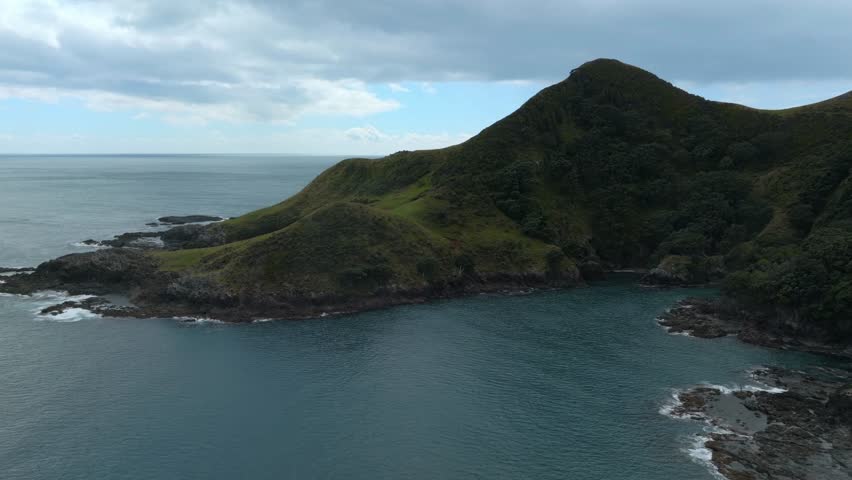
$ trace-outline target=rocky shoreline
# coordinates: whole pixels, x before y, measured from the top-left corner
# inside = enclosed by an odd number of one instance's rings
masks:
[[[743,342],[766,347],[802,351],[852,359],[852,345],[832,342],[826,333],[816,330],[802,331],[799,325],[793,323],[796,318],[775,310],[769,311],[760,307],[745,306],[735,301],[722,297],[715,298],[688,298],[680,302],[662,315],[657,322],[670,333],[682,334],[709,339],[727,336],[735,336]]]
[[[698,386],[676,394],[677,405],[665,413],[677,418],[687,418],[706,422],[713,429],[702,442],[711,463],[720,475],[732,480],[795,479],[852,479],[852,371],[845,369],[852,356],[850,345],[829,342],[818,330],[805,335],[781,312],[747,306],[723,297],[719,298],[688,298],[678,303],[657,320],[671,334],[682,334],[706,339],[733,336],[744,342],[760,346],[828,355],[837,359],[844,369],[820,367],[805,371],[794,371],[773,367],[756,370],[752,377],[766,388],[748,387],[734,390],[713,386]]]
[[[217,222],[223,218],[199,215],[160,217],[156,226],[173,225],[167,230],[123,233],[108,240],[87,240],[81,243],[99,249],[91,252],[69,254],[43,263],[37,267],[13,272],[0,283],[0,292],[23,295],[47,290],[67,292],[71,295],[90,295],[96,297],[80,301],[70,301],[46,308],[43,314],[56,316],[69,309],[85,309],[102,316],[141,318],[207,318],[232,323],[243,323],[263,319],[299,320],[372,310],[398,305],[413,304],[479,294],[501,293],[506,294],[579,285],[582,281],[579,273],[556,277],[536,272],[519,273],[513,272],[483,274],[465,272],[449,280],[416,288],[404,288],[391,284],[365,292],[349,295],[338,292],[281,293],[255,290],[248,286],[235,291],[207,276],[161,270],[152,250],[177,250],[216,246],[225,243],[225,234]],[[115,305],[101,297],[115,293],[129,299],[129,305]]]
[[[152,227],[166,226],[171,228],[158,231],[130,232],[117,235],[110,239],[102,240],[88,239],[81,242],[82,246],[99,247],[175,250],[185,248],[197,248],[218,245],[224,242],[224,236],[218,228],[211,228],[210,225],[224,220],[221,216],[189,215],[187,216],[170,216],[158,218],[158,222],[153,222],[145,225]]]
[[[699,386],[677,394],[677,404],[665,413],[674,417],[704,421],[712,430],[703,440],[703,447],[709,451],[710,461],[720,474],[732,480],[794,479],[848,479],[852,477],[852,371],[821,367],[806,371],[794,371],[777,368],[766,368],[754,372],[755,379],[768,387],[732,390],[713,386]]]
[[[106,248],[90,252],[67,255],[41,264],[31,273],[12,275],[0,287],[0,291],[13,294],[28,295],[44,290],[65,291],[72,295],[87,295],[100,296],[115,294],[126,296],[132,305],[115,305],[99,298],[75,302],[71,301],[48,308],[46,314],[58,314],[70,308],[83,308],[107,317],[162,318],[189,317],[209,318],[236,323],[265,319],[297,320],[378,309],[397,305],[412,304],[484,293],[512,293],[578,285],[579,278],[552,279],[544,275],[526,274],[467,275],[454,282],[417,289],[381,288],[368,295],[352,296],[318,292],[312,296],[280,295],[245,290],[235,294],[209,279],[160,270],[154,258],[137,248]]]

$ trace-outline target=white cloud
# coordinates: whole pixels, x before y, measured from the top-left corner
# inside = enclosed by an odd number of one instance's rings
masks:
[[[753,83],[834,78],[852,86],[852,62],[847,61],[852,40],[852,2],[835,0],[718,0],[714,2],[685,2],[673,0],[532,0],[522,3],[512,0],[390,0],[366,3],[347,0],[40,0],[2,0],[0,10],[0,95],[51,101],[71,96],[96,109],[140,111],[182,123],[265,121],[289,123],[310,115],[362,117],[399,108],[399,103],[371,90],[371,85],[391,94],[414,90],[434,94],[434,83],[449,81],[554,81],[565,77],[572,68],[595,57],[616,57],[665,76],[703,85],[713,83]]]
[[[376,97],[373,93],[369,92],[365,84],[357,80],[349,79],[334,81],[315,79],[307,79],[295,83],[304,91],[306,96],[311,100],[301,113],[318,114],[363,116],[396,109],[400,104],[394,100],[384,100]]]
[[[428,94],[436,94],[437,90],[431,82],[421,82],[420,87],[422,91]]]
[[[389,87],[391,91],[398,93],[409,93],[410,91],[411,90],[399,83],[398,83],[393,82],[388,84],[388,88]]]
[[[123,152],[146,153],[197,153],[202,145],[205,152],[228,153],[283,153],[318,155],[383,155],[402,150],[416,150],[441,148],[460,143],[470,138],[469,134],[414,132],[390,133],[382,131],[370,125],[345,129],[317,128],[291,128],[269,134],[223,132],[210,129],[183,130],[179,133],[155,136],[135,135],[120,135],[36,134],[1,137],[3,151],[21,153],[108,153]]]
[[[253,87],[274,91],[273,95],[286,90],[300,97],[302,101],[290,103],[287,98],[263,100],[259,95],[254,98],[222,98],[216,101],[194,103],[175,98],[155,98],[96,90],[81,89],[75,90],[50,87],[21,87],[0,85],[0,98],[19,98],[49,102],[57,102],[64,98],[79,99],[90,109],[107,112],[124,110],[137,111],[136,119],[156,113],[169,122],[183,124],[204,124],[210,121],[239,122],[263,121],[289,122],[306,115],[363,116],[393,110],[399,107],[398,101],[381,99],[369,91],[363,82],[351,80],[332,81],[313,79],[292,80],[289,85]]]
[[[846,93],[850,88],[850,82],[839,80],[824,80],[806,81],[787,80],[768,82],[715,82],[706,84],[684,81],[674,82],[677,86],[690,92],[713,100],[741,104],[756,108],[779,109],[800,106],[824,100]]]
[[[354,127],[345,131],[344,134],[347,139],[364,142],[380,142],[388,139],[389,137],[372,125],[368,125],[363,127]]]
[[[195,5],[196,9],[171,10],[165,2],[105,2],[45,0],[6,0],[0,8],[0,39],[5,51],[0,54],[0,96],[49,101],[75,97],[94,109],[110,111],[128,109],[161,116],[172,122],[203,123],[210,121],[257,121],[290,122],[306,115],[363,116],[399,108],[396,100],[379,98],[364,81],[343,76],[332,79],[313,68],[312,64],[339,60],[332,47],[302,36],[250,4],[211,1]],[[186,23],[172,30],[161,23],[167,18]],[[145,25],[146,17],[161,15],[165,18],[153,20],[153,25]],[[260,36],[275,31],[269,38]]]

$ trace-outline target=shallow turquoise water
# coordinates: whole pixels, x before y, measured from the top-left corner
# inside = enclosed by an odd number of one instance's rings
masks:
[[[711,341],[666,335],[653,318],[678,299],[691,294],[713,294],[705,290],[649,290],[636,287],[629,278],[620,278],[587,288],[509,297],[483,296],[311,321],[235,325],[179,323],[173,320],[121,320],[74,316],[61,323],[40,318],[34,312],[54,299],[0,296],[0,479],[177,478],[414,478],[709,479],[713,476],[687,452],[702,426],[659,414],[674,389],[702,381],[730,385],[748,382],[746,369],[765,364],[798,365],[823,361],[815,357],[756,348],[728,339]],[[299,189],[335,159],[264,157],[0,157],[0,265],[27,265],[78,249],[72,243],[134,229],[163,214],[236,214],[278,201]]]

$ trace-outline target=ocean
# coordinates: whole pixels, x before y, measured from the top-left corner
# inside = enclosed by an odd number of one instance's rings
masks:
[[[666,416],[674,391],[702,382],[732,387],[752,383],[748,371],[762,365],[800,366],[826,362],[819,357],[746,345],[729,338],[710,340],[668,335],[654,318],[684,296],[715,294],[711,289],[642,289],[632,277],[618,276],[588,287],[511,296],[480,296],[315,320],[239,324],[102,318],[79,309],[54,318],[37,315],[40,308],[66,298],[60,291],[28,297],[0,295],[0,479],[314,479],[644,479],[714,479],[700,446],[704,425]],[[0,156],[0,266],[32,266],[59,255],[88,250],[78,242],[144,229],[159,216],[194,214],[234,216],[284,200],[341,157],[162,155],[158,156]]]

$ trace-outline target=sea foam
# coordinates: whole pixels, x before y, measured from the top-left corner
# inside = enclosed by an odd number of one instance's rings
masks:
[[[33,312],[35,321],[50,321],[66,323],[72,323],[87,319],[101,318],[101,315],[86,309],[77,307],[68,308],[61,312],[54,314],[42,314],[41,312],[44,308],[70,301],[78,302],[95,297],[92,295],[70,295],[66,292],[58,291],[44,291],[37,292],[28,297],[23,297],[35,300]]]
[[[62,312],[54,315],[52,314],[37,314],[34,320],[43,321],[52,321],[66,323],[71,323],[83,320],[97,318],[101,318],[101,315],[83,308],[68,308]]]
[[[174,319],[187,323],[192,324],[225,324],[226,322],[217,319],[205,317],[181,316],[179,317],[174,317]]]
[[[79,248],[100,249],[106,248],[110,248],[108,246],[98,243],[91,244],[82,242],[74,242],[69,245]]]
[[[726,477],[724,477],[712,461],[712,451],[706,447],[706,443],[711,440],[710,433],[731,433],[719,428],[705,428],[705,434],[700,434],[695,436],[693,441],[690,446],[686,447],[684,450],[693,461],[707,468],[713,477],[722,480],[726,480]]]
[[[680,398],[680,394],[695,388],[710,388],[719,390],[721,394],[728,395],[732,394],[738,391],[759,392],[764,392],[772,394],[786,393],[786,389],[778,387],[773,387],[766,385],[755,385],[753,384],[729,386],[709,383],[710,382],[702,382],[692,387],[684,389],[672,389],[670,396],[662,405],[658,411],[662,415],[677,419],[692,419],[704,417],[698,413],[684,414],[679,414],[674,412],[683,404]]]

